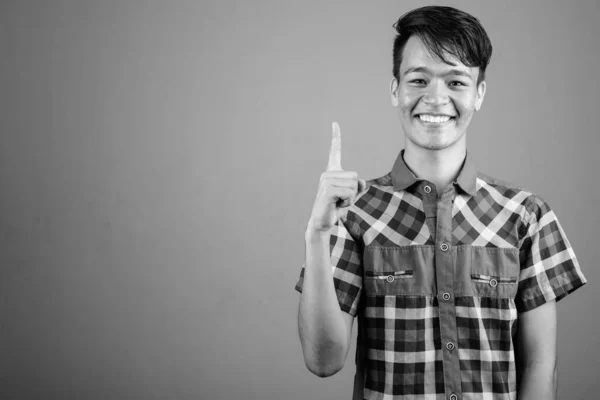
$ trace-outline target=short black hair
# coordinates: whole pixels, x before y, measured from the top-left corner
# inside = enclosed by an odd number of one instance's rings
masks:
[[[410,36],[417,35],[432,54],[434,54],[447,64],[451,64],[444,56],[444,52],[454,56],[464,64],[470,67],[479,67],[478,84],[485,79],[485,71],[489,63],[492,52],[491,42],[485,30],[477,18],[463,11],[448,6],[426,6],[411,11],[400,17],[397,22],[393,25],[397,33],[393,46],[393,75],[399,82],[399,70],[402,59],[403,49]]]

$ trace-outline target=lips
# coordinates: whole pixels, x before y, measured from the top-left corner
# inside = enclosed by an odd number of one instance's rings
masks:
[[[450,115],[440,114],[417,114],[416,117],[420,121],[427,124],[436,125],[442,125],[447,123],[455,119],[455,117]]]

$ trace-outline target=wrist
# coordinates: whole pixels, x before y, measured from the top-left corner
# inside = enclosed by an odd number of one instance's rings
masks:
[[[326,230],[318,229],[309,224],[306,230],[305,235],[305,241],[309,243],[313,243],[318,242],[325,240],[329,240],[331,233],[331,228]]]

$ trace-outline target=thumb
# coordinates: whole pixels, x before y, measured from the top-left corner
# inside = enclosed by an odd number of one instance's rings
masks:
[[[368,188],[367,184],[365,180],[359,179],[358,182],[358,186],[357,191],[352,197],[352,198],[341,200],[338,201],[337,206],[340,208],[346,208],[352,205],[357,199],[360,195],[362,193]]]

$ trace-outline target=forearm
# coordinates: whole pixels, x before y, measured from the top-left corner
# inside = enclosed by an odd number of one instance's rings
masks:
[[[303,286],[298,315],[298,327],[306,365],[314,373],[320,376],[331,376],[341,369],[344,363],[348,348],[348,331],[337,298],[333,281],[329,246],[330,234],[307,232],[305,240],[306,246],[306,261]]]
[[[519,316],[516,346],[517,373],[519,374],[519,381],[518,400],[532,400],[543,399],[556,400],[557,379],[556,332],[556,301],[549,301],[544,304]]]
[[[557,377],[556,364],[552,363],[543,364],[541,363],[533,363],[521,367],[520,376],[520,381],[518,395],[518,400],[538,400],[536,399],[552,400],[556,400],[557,384]]]

